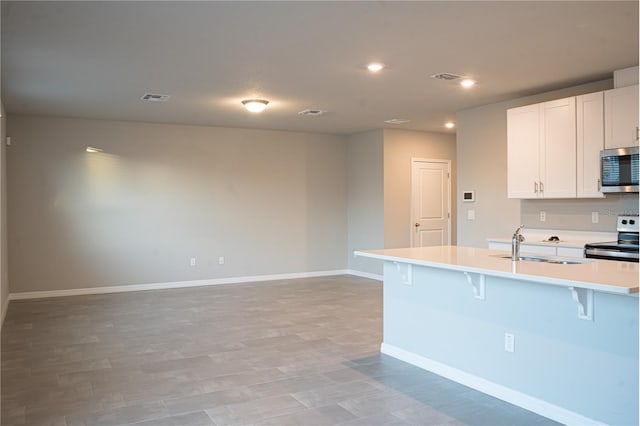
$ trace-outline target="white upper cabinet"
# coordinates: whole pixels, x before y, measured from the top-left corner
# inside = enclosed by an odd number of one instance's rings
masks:
[[[540,154],[539,141],[540,137],[539,108],[537,104],[507,110],[508,167],[508,198],[536,198],[539,190],[539,158]]]
[[[638,146],[640,137],[638,84],[599,92],[515,108],[507,110],[508,168],[508,197],[526,199],[553,198],[603,198],[604,194],[600,192],[600,152],[604,149]]]
[[[604,123],[605,135],[604,140],[606,149],[634,146],[638,145],[639,120],[638,119],[639,109],[638,104],[639,100],[638,91],[638,85],[624,87],[608,90],[604,92]]]
[[[600,151],[604,149],[604,96],[603,91],[576,97],[576,108],[577,118],[576,122],[577,134],[577,198],[603,198],[604,194],[600,192]]]
[[[571,97],[541,104],[541,119],[542,133],[540,143],[543,150],[542,161],[540,165],[540,179],[539,196],[546,198],[576,198],[576,122],[575,97]]]
[[[563,99],[511,109],[507,111],[508,165],[508,198],[576,198],[576,120],[575,97]]]

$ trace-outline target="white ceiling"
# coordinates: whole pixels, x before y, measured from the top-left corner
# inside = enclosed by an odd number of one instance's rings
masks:
[[[638,64],[638,1],[500,2],[384,2],[152,2],[2,2],[2,99],[8,112],[124,120],[348,134],[383,127],[444,132],[443,122],[455,118],[456,111],[502,100],[612,77],[612,71]],[[477,86],[466,91],[454,83],[428,78],[438,71],[466,75],[478,80]],[[258,116],[244,111],[239,101],[251,97],[270,99],[269,109]],[[167,103],[142,102],[139,97],[148,92],[172,95]],[[364,66],[373,60],[387,64],[388,68],[374,76]],[[296,113],[309,107],[330,111],[319,117],[300,116]],[[382,121],[394,118],[411,119],[408,124],[392,126]]]

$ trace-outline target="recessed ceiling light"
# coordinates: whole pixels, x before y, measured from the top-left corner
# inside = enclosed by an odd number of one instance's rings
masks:
[[[460,85],[466,88],[469,88],[475,85],[475,81],[470,79],[465,79],[460,82]]]
[[[455,127],[455,123],[451,122],[446,122],[445,125],[446,128],[451,129]]]
[[[258,113],[264,111],[267,106],[269,102],[269,101],[261,99],[250,99],[246,100],[243,100],[242,103],[247,111],[253,112],[254,113]]]
[[[406,119],[402,119],[394,118],[395,119],[386,120],[383,122],[390,124],[401,124],[409,122],[411,120]]]
[[[367,65],[367,69],[370,71],[375,73],[380,71],[384,68],[384,64],[375,62]]]

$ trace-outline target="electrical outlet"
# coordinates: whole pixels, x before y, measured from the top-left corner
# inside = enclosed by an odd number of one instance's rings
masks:
[[[220,256],[218,259],[218,261],[219,265],[223,265],[225,263],[225,259],[224,256]]]
[[[193,257],[191,258],[190,259],[190,266],[195,266],[196,264],[196,259],[197,258]]]
[[[540,211],[540,216],[539,220],[542,222],[545,222],[546,220],[546,211]]]
[[[515,339],[514,335],[509,333],[505,333],[504,338],[504,351],[513,353],[515,350]]]
[[[599,212],[595,211],[597,212],[592,212],[592,223],[599,223]]]

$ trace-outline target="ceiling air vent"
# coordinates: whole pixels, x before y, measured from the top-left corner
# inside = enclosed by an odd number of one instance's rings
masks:
[[[431,78],[445,80],[449,81],[454,80],[456,80],[462,78],[462,76],[450,73],[438,73],[430,76]]]
[[[395,119],[386,120],[383,122],[390,124],[401,124],[409,122],[411,120],[406,119],[402,119],[394,118]]]
[[[163,102],[167,101],[170,97],[170,95],[169,95],[146,93],[141,98],[141,100],[156,102]]]
[[[328,112],[327,111],[318,109],[306,109],[299,112],[298,111],[298,115],[311,116],[319,116],[324,114]]]

